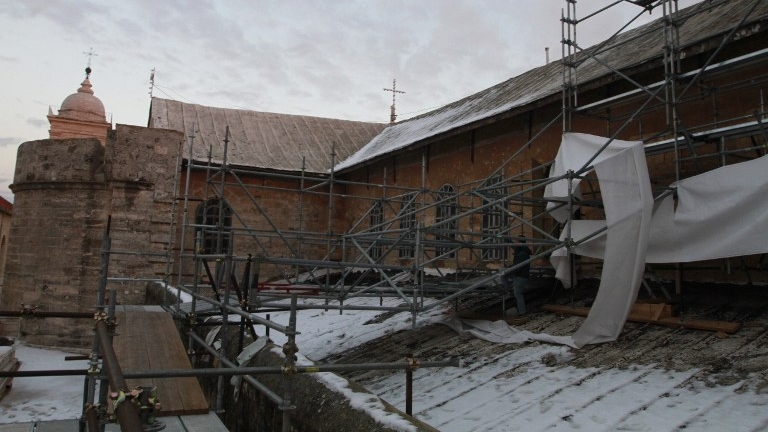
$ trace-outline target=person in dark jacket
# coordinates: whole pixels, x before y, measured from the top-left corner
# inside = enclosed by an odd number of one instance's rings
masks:
[[[525,262],[530,260],[531,256],[531,249],[525,244],[525,240],[521,240],[521,244],[514,247],[514,252],[513,267],[526,263],[509,273],[505,274],[504,283],[506,289],[509,289],[510,277],[517,306],[517,315],[525,315],[527,311],[524,296],[524,292],[527,287],[530,273],[530,262]]]

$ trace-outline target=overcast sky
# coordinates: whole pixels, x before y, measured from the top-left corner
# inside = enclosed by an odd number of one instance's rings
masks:
[[[57,108],[66,96],[77,91],[88,62],[85,52],[93,48],[91,83],[96,96],[102,100],[113,123],[147,125],[150,70],[156,69],[154,96],[212,106],[387,123],[393,94],[384,91],[396,77],[398,90],[397,108],[399,121],[455,101],[545,63],[545,47],[550,47],[551,61],[561,58],[561,13],[565,0],[130,0],[115,2],[92,0],[6,0],[0,10],[0,74],[3,91],[0,136],[0,195],[12,201],[10,189],[18,145],[26,141],[47,138],[49,126],[46,116],[49,106]],[[586,47],[609,36],[642,10],[625,2],[578,26],[578,42]],[[576,4],[579,18],[610,1],[581,0]],[[652,14],[642,13],[641,23],[661,16],[658,8]],[[681,8],[697,0],[680,1]]]

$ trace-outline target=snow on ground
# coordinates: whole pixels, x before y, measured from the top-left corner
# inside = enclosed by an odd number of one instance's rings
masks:
[[[0,424],[17,423],[40,421],[78,419],[82,414],[84,380],[84,376],[65,376],[63,377],[14,377],[12,389],[0,401]],[[72,354],[59,351],[29,347],[22,344],[15,344],[16,358],[22,362],[21,371],[43,370],[76,369],[86,370],[88,366],[88,360],[65,361],[65,357]]]
[[[672,371],[645,365],[634,365],[623,368],[598,367],[580,368],[568,364],[577,353],[572,348],[533,342],[513,350],[499,350],[493,355],[470,359],[463,367],[418,369],[414,373],[414,416],[445,432],[518,431],[677,431],[681,430],[710,431],[753,431],[768,430],[768,397],[746,380],[723,386],[704,381],[697,375],[700,370]],[[380,322],[367,323],[383,312],[375,311],[301,310],[299,314],[297,343],[302,356],[316,361],[391,333],[412,328],[411,313],[400,313]],[[77,418],[81,412],[83,377],[15,378],[13,389],[0,403],[0,423]],[[23,361],[22,370],[73,368],[87,368],[87,361],[64,362],[65,353],[17,345],[17,357]],[[404,410],[405,404],[405,380],[403,371],[372,375],[359,382],[388,402]],[[418,317],[417,327],[442,320],[443,311],[435,310]],[[379,305],[379,299],[350,299],[346,305]],[[270,312],[271,319],[287,325],[288,313]],[[273,330],[269,336],[278,344],[285,343],[285,337]],[[332,374],[322,373],[321,379],[341,388]],[[384,306],[398,306],[400,300],[384,299]]]

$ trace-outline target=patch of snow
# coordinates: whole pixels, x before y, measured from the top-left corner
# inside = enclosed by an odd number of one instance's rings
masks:
[[[58,377],[14,377],[12,389],[0,401],[0,424],[58,420],[79,419],[82,413],[83,403],[84,376],[62,376]],[[65,357],[72,354],[60,351],[30,347],[22,344],[15,344],[16,358],[22,362],[20,371],[77,369],[86,370],[89,364],[88,360],[65,361]]]
[[[745,431],[768,430],[768,401],[763,390],[751,384],[750,377],[728,386],[716,385],[703,379],[701,370],[673,371],[647,365],[635,365],[624,368],[595,367],[581,368],[569,365],[574,352],[570,347],[533,342],[492,355],[464,359],[464,367],[422,368],[413,371],[413,416],[445,432],[544,431],[678,431],[682,429],[701,431]],[[390,333],[413,328],[412,315],[406,312],[391,315],[378,311],[308,309],[299,311],[297,344],[300,349],[299,364],[310,364]],[[81,415],[84,377],[46,377],[42,378],[15,378],[13,388],[0,402],[0,424],[50,420],[75,419]],[[367,412],[383,424],[407,431],[413,427],[395,414],[387,412],[379,398],[401,409],[405,408],[405,373],[372,374],[359,382],[378,397],[352,392],[344,378],[325,372],[317,374],[324,384],[346,396],[352,405]],[[64,362],[65,352],[16,345],[17,357],[23,362],[22,370],[88,368],[88,361]],[[416,328],[442,320],[445,311],[435,310],[417,316]],[[354,298],[346,301],[345,305],[379,305],[379,298]],[[270,312],[273,321],[288,324],[288,312]],[[273,330],[269,335],[279,346],[288,339]],[[401,300],[384,298],[383,306],[400,306]],[[322,300],[310,299],[300,301],[321,306]],[[387,319],[371,320],[385,314]],[[264,332],[263,326],[257,326],[257,332]]]
[[[379,423],[388,427],[405,432],[416,432],[417,428],[412,424],[396,413],[388,412],[385,405],[379,397],[368,393],[363,393],[357,392],[351,389],[347,380],[341,376],[328,372],[320,372],[313,375],[328,388],[342,395],[350,401],[350,406],[358,410],[365,412],[372,418]],[[310,366],[315,363],[298,353],[296,364],[302,366]],[[276,347],[271,351],[278,355],[282,356],[282,348]]]

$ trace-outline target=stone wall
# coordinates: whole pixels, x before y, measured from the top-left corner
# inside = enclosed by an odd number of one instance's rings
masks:
[[[179,144],[183,141],[182,135],[176,132],[118,125],[110,134],[105,148],[95,139],[42,140],[24,143],[19,147],[13,186],[15,202],[0,309],[17,310],[22,304],[45,311],[93,311],[96,304],[104,234],[111,216],[110,231],[112,255],[109,264],[109,277],[162,278],[167,267],[166,258],[145,253],[163,254],[168,243],[174,182]],[[23,319],[20,326],[20,337],[30,343],[51,346],[87,347],[92,341],[92,323],[88,320],[46,319]],[[111,282],[106,288],[118,290],[118,302],[125,304],[143,303],[145,282]]]
[[[290,402],[295,408],[289,411],[290,419],[290,429],[283,428],[283,412],[277,405],[248,383],[243,381],[235,387],[229,379],[224,379],[223,394],[217,395],[219,388],[215,377],[198,378],[212,408],[216,407],[216,401],[221,399],[223,411],[219,415],[228,429],[235,432],[278,432],[286,430],[293,432],[330,432],[345,431],[394,432],[405,428],[385,425],[369,411],[355,407],[347,396],[326,384],[314,373],[298,373],[293,375],[279,374],[262,374],[253,377],[275,394],[285,397],[286,385],[291,380]],[[389,418],[400,424],[407,424],[414,432],[439,432],[435,428],[401,411],[353,381],[346,380],[346,386],[358,396],[380,401]],[[286,358],[271,341],[267,341],[265,347],[244,363],[242,367],[284,367]],[[228,357],[232,362],[238,355],[236,344],[238,329],[230,325],[229,330]],[[195,357],[193,367],[216,367],[220,364],[209,355]],[[235,389],[238,394],[235,398]]]

